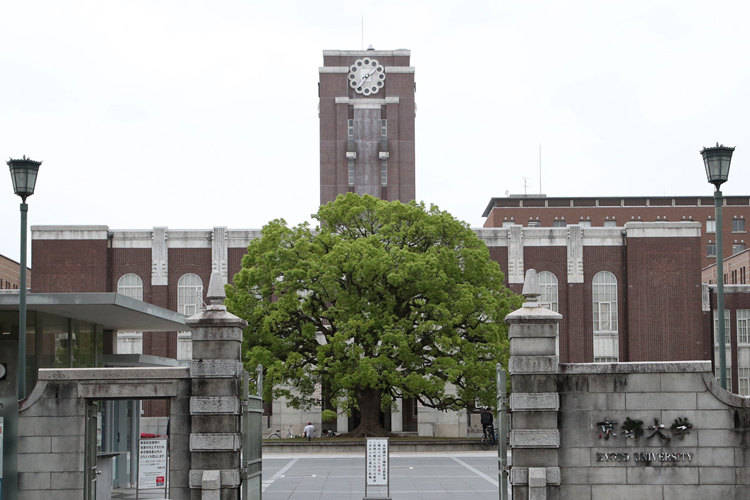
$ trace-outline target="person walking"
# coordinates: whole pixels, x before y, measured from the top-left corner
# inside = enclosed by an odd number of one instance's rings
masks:
[[[309,442],[313,436],[314,438],[315,434],[315,428],[310,421],[308,421],[306,426],[303,431],[303,435],[308,438]]]
[[[485,407],[481,414],[481,422],[483,430],[483,433],[488,434],[493,445],[493,446],[497,444],[495,440],[494,422],[494,418],[489,408]]]

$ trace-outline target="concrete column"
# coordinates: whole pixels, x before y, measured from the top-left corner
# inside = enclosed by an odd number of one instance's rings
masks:
[[[213,498],[224,500],[240,500],[241,405],[242,377],[241,351],[242,329],[247,325],[245,321],[227,312],[225,306],[221,305],[225,297],[221,273],[215,271],[211,276],[207,297],[210,303],[205,312],[193,316],[185,322],[192,328],[193,355],[190,369],[191,379],[190,418],[191,425],[190,442],[190,478],[191,498]],[[217,491],[217,474],[220,487]]]
[[[510,398],[512,428],[510,438],[512,453],[511,481],[514,499],[544,500],[557,497],[556,492],[550,492],[551,488],[559,488],[560,476],[558,453],[560,438],[557,422],[557,413],[559,409],[559,396],[557,390],[558,358],[556,354],[555,343],[561,315],[540,306],[538,302],[540,291],[536,270],[531,269],[526,272],[523,294],[526,300],[522,308],[508,315],[505,320],[509,325],[510,355],[509,366],[512,392]]]

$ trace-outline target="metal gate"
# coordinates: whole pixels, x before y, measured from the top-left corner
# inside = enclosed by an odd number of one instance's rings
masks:
[[[84,466],[84,500],[96,500],[97,480],[97,417],[98,409],[97,404],[93,401],[87,399],[85,414],[85,443]]]
[[[242,453],[242,500],[261,500],[262,496],[262,421],[263,405],[262,401],[263,383],[263,368],[261,364],[257,367],[256,388],[256,395],[249,395],[249,372],[243,372],[242,431],[243,438]]]

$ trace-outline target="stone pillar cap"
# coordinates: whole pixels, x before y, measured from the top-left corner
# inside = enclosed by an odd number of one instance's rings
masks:
[[[223,280],[220,272],[212,272],[207,293],[207,298],[209,301],[208,309],[225,309],[223,302],[226,297]]]

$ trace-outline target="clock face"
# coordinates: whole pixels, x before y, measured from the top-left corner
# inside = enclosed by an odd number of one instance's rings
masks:
[[[350,87],[354,89],[357,93],[367,96],[378,93],[384,87],[385,81],[385,76],[384,67],[379,64],[377,60],[370,58],[363,58],[356,61],[350,66],[348,77]]]

